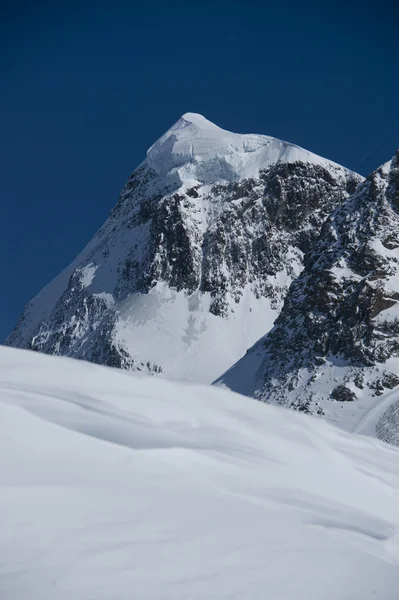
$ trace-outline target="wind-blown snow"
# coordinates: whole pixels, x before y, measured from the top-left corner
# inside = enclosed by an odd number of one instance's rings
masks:
[[[5,600],[118,600],[130,598],[164,600],[242,599],[327,600],[397,600],[399,581],[399,451],[375,440],[349,435],[317,420],[251,400],[220,389],[165,381],[77,361],[0,347],[0,523],[0,597]]]

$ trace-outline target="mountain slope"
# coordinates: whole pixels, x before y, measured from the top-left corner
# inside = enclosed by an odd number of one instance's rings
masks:
[[[345,169],[296,146],[267,136],[234,134],[223,130],[199,115],[187,113],[149,149],[146,160],[133,172],[108,220],[73,263],[28,304],[19,323],[7,340],[8,345],[91,360],[106,365],[166,374],[172,377],[211,382],[242,355],[273,323],[291,281],[302,269],[304,252],[310,249],[325,217],[352,192],[362,178]]]
[[[0,510],[2,529],[0,540],[0,597],[9,600],[36,598],[43,600],[117,600],[134,596],[143,600],[257,599],[265,597],[293,600],[372,600],[396,600],[399,581],[399,451],[374,440],[349,435],[318,420],[256,402],[216,388],[175,383],[73,360],[2,347],[0,351]]]
[[[269,402],[275,402],[322,415],[348,429],[362,430],[359,420],[367,425],[367,432],[386,440],[399,442],[398,391],[391,392],[399,382],[399,152],[393,159],[372,173],[351,198],[326,221],[313,253],[307,257],[304,271],[293,283],[273,330],[250,350],[245,357],[220,379],[229,387]]]

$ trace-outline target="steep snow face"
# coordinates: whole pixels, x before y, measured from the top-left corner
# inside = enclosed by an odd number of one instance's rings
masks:
[[[108,220],[74,262],[27,306],[20,322],[7,340],[8,345],[81,358],[108,365],[210,383],[239,358],[274,322],[290,283],[302,270],[304,253],[310,249],[327,215],[352,192],[362,178],[337,165],[290,144],[266,136],[234,134],[223,130],[200,116],[187,113],[150,148],[146,160],[133,172]]]
[[[257,402],[214,388],[175,383],[72,360],[0,347],[0,469],[1,475],[0,598],[9,600],[34,599],[49,600],[117,600],[134,597],[142,600],[235,599],[258,600],[265,597],[293,600],[326,599],[397,600],[399,581],[399,451],[375,440],[349,435],[320,421]]]
[[[272,331],[255,345],[221,380],[228,387],[270,402],[278,402],[307,412],[318,413],[348,429],[367,432],[394,443],[399,443],[399,413],[397,407],[399,379],[399,154],[368,177],[353,196],[327,220],[315,249],[307,258],[304,271],[292,285],[281,313]]]

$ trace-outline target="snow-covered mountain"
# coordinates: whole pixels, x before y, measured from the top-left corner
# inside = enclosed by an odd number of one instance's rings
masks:
[[[0,599],[5,600],[117,600],[135,598],[142,600],[258,600],[262,598],[293,600],[397,600],[399,584],[399,451],[376,440],[350,435],[313,418],[263,404],[217,388],[169,381],[64,358],[0,347]]]
[[[219,381],[232,389],[266,401],[278,403],[321,415],[347,429],[373,434],[387,441],[399,444],[399,245],[399,151],[393,159],[372,173],[349,200],[334,212],[326,222],[313,252],[307,255],[304,271],[293,283],[287,296],[282,311],[270,333],[251,348]]]
[[[170,377],[211,382],[243,355],[247,348],[272,326],[291,282],[302,270],[304,252],[310,249],[327,215],[355,189],[362,178],[342,167],[291,144],[264,135],[239,135],[222,130],[199,115],[187,113],[149,149],[145,161],[133,172],[108,220],[74,262],[28,304],[20,321],[6,343],[13,346],[80,358],[111,366],[165,373]]]

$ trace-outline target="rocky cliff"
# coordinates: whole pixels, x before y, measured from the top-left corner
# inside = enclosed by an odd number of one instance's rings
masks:
[[[282,310],[272,330],[251,349],[221,380],[230,387],[266,401],[282,404],[307,412],[320,414],[349,429],[357,428],[362,415],[374,410],[373,425],[382,439],[392,438],[393,420],[397,420],[396,433],[399,429],[398,410],[393,408],[383,417],[391,399],[398,395],[399,371],[399,152],[393,159],[375,171],[359,186],[354,194],[332,213],[323,226],[319,239],[311,252],[306,255],[304,271],[291,285]]]

